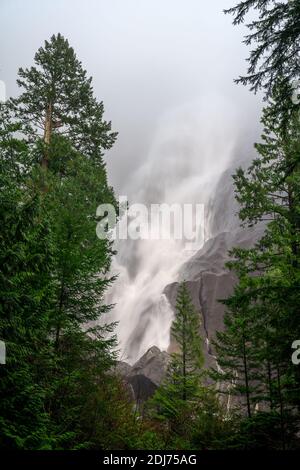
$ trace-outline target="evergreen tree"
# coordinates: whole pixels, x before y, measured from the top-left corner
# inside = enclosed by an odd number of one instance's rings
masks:
[[[59,34],[52,36],[50,42],[46,41],[44,48],[40,48],[35,56],[36,67],[24,70],[20,68],[18,84],[24,90],[17,99],[12,99],[10,103],[16,122],[22,125],[23,133],[29,144],[33,141],[34,145],[32,152],[38,156],[42,153],[41,165],[49,171],[45,174],[36,172],[35,181],[43,179],[46,183],[47,193],[44,197],[45,208],[50,211],[53,219],[52,229],[56,248],[56,266],[52,277],[57,285],[57,299],[53,314],[55,326],[55,343],[58,348],[61,329],[68,324],[71,328],[99,318],[102,311],[107,311],[107,307],[100,307],[103,294],[111,279],[103,278],[108,271],[112,252],[109,240],[99,240],[96,235],[96,208],[102,203],[116,203],[112,189],[108,187],[105,166],[102,160],[103,150],[111,147],[117,134],[111,132],[111,125],[103,120],[103,105],[94,98],[91,83],[67,40]],[[42,132],[43,147],[40,146],[39,128]]]
[[[253,343],[256,323],[253,319],[253,312],[251,312],[251,308],[247,303],[247,297],[238,286],[235,291],[235,295],[230,297],[225,303],[228,309],[224,317],[224,322],[225,330],[221,332],[216,332],[216,338],[213,342],[217,357],[217,368],[211,371],[211,376],[220,384],[226,383],[227,387],[221,386],[219,391],[231,397],[238,396],[237,407],[240,399],[242,406],[246,406],[246,411],[249,418],[251,417],[257,397],[258,389],[257,383],[255,383],[256,373],[259,366],[257,355],[257,351]]]
[[[281,99],[276,103],[279,107],[288,103],[289,109],[291,105],[291,86],[293,81],[299,79],[299,49],[300,27],[300,5],[298,0],[293,0],[284,2],[272,0],[246,0],[238,2],[234,7],[224,11],[234,16],[234,24],[237,25],[245,21],[247,14],[252,11],[256,14],[247,26],[250,32],[246,36],[244,41],[247,46],[254,46],[250,53],[248,60],[249,65],[247,75],[241,77],[236,81],[246,85],[250,85],[252,90],[257,91],[261,89],[265,90],[269,98],[273,94],[275,85],[282,84],[281,95]]]
[[[191,399],[199,383],[200,371],[203,364],[202,341],[200,335],[200,315],[195,309],[188,288],[187,283],[185,282],[179,285],[176,302],[176,317],[171,329],[171,334],[175,341],[178,348],[178,352],[172,354],[172,359],[169,368],[169,373],[173,381],[176,385],[178,396],[184,401]]]
[[[276,441],[267,445],[284,447],[294,445],[295,434],[294,423],[298,418],[294,410],[298,406],[299,385],[299,373],[291,361],[291,343],[300,335],[297,314],[299,302],[299,135],[300,123],[296,116],[292,116],[284,129],[281,125],[280,118],[274,119],[274,104],[263,112],[263,122],[265,129],[262,143],[255,145],[259,155],[246,172],[239,168],[234,176],[237,199],[241,206],[240,217],[244,225],[266,222],[264,237],[251,249],[236,248],[231,251],[232,261],[227,265],[237,273],[239,281],[234,293],[225,303],[230,308],[225,317],[225,332],[218,334],[216,344],[219,363],[225,367],[225,376],[231,377],[239,372],[239,362],[244,363],[244,390],[236,386],[233,391],[244,397],[247,404],[248,416],[252,418],[250,442],[255,432],[253,424],[259,426],[267,440],[267,427],[263,423],[273,423],[269,433],[276,428],[278,432],[271,438]],[[246,382],[245,359],[245,350],[255,359],[252,368],[252,377]],[[229,345],[242,344],[246,327],[245,347],[236,350]],[[260,409],[264,414],[258,418],[253,415],[253,409]],[[215,371],[215,375],[221,380],[221,375]]]
[[[171,333],[177,345],[178,351],[172,354],[165,379],[156,392],[151,402],[151,406],[157,410],[157,416],[159,420],[167,423],[168,427],[167,440],[166,444],[167,446],[172,435],[187,439],[187,430],[190,414],[192,410],[196,405],[201,386],[201,379],[202,373],[201,368],[203,364],[202,341],[200,335],[200,321],[199,314],[193,305],[187,284],[188,283],[184,282],[179,285],[176,302],[176,316],[171,329]]]
[[[47,363],[52,360],[50,356],[45,360],[51,349],[49,334],[49,314],[52,295],[51,278],[54,265],[54,250],[49,217],[44,213],[40,196],[31,192],[26,185],[27,180],[25,163],[28,154],[26,144],[14,136],[18,128],[9,118],[9,114],[5,105],[1,105],[0,136],[0,217],[1,223],[0,250],[0,338],[6,343],[7,363],[0,367],[0,421],[1,425],[0,444],[1,448],[27,448],[43,442],[46,436],[49,419],[44,408],[46,392],[43,386],[43,377]]]
[[[36,67],[20,71],[19,85],[24,89],[22,94],[1,107],[0,150],[1,219],[4,227],[0,240],[1,272],[1,295],[0,336],[7,344],[7,366],[1,367],[0,404],[0,419],[4,431],[1,446],[9,448],[109,448],[109,440],[125,447],[128,440],[127,422],[124,417],[130,406],[118,382],[110,372],[115,359],[116,338],[113,334],[114,326],[101,317],[111,309],[104,302],[105,291],[113,279],[108,274],[113,249],[110,240],[98,240],[96,233],[96,209],[101,202],[116,205],[113,190],[108,186],[105,165],[102,158],[103,150],[111,146],[117,135],[110,130],[110,123],[103,122],[103,105],[93,97],[91,82],[65,39],[60,35],[52,37],[35,55]]]
[[[114,144],[117,134],[111,131],[111,124],[103,119],[104,108],[102,102],[98,102],[94,96],[91,81],[76,56],[73,49],[62,35],[60,33],[52,36],[50,41],[45,41],[45,45],[39,49],[34,58],[35,66],[28,69],[19,68],[19,78],[17,82],[23,91],[19,97],[11,100],[10,104],[17,118],[23,125],[23,131],[34,145],[36,159],[40,161],[43,167],[48,167],[50,158],[49,147],[54,135],[60,135],[65,136],[75,149],[99,165],[103,165],[103,150],[108,149]],[[42,155],[41,154],[41,143],[43,144]]]

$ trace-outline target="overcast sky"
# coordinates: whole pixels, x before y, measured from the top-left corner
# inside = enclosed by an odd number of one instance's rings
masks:
[[[233,78],[245,71],[247,50],[242,44],[243,27],[232,27],[231,17],[223,15],[222,10],[232,5],[235,0],[214,0],[207,2],[199,0],[65,0],[0,0],[0,79],[5,81],[8,95],[13,95],[18,91],[15,82],[18,66],[30,66],[35,52],[53,33],[61,32],[70,42],[89,74],[93,76],[94,89],[98,98],[104,101],[106,119],[112,120],[113,128],[119,132],[118,142],[107,156],[110,182],[121,192],[127,187],[131,177],[146,158],[161,121],[169,113],[187,104],[199,102],[205,96],[225,97],[233,108],[239,108],[243,114],[249,116],[249,129],[256,128],[256,119],[251,118],[259,107],[259,100],[246,89],[233,84]]]

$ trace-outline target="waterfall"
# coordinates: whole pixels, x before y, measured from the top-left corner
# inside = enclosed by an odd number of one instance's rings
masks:
[[[237,129],[241,128],[240,119],[232,103],[223,97],[206,97],[172,110],[161,118],[151,146],[142,166],[136,170],[128,197],[129,204],[140,203],[148,205],[153,203],[182,204],[186,203],[207,205],[215,190],[221,174],[229,165],[235,153],[238,136]],[[194,254],[183,240],[171,239],[156,240],[120,240],[115,242],[115,247],[118,252],[113,261],[112,272],[119,275],[108,295],[108,301],[116,304],[109,316],[110,320],[118,322],[116,332],[118,336],[121,360],[133,363],[153,345],[164,351],[169,347],[170,331],[174,313],[164,293],[165,286],[177,280],[177,273],[182,264]],[[205,239],[210,238],[210,224],[211,214],[205,213]],[[157,223],[150,219],[150,224]],[[200,244],[194,250],[201,248]]]

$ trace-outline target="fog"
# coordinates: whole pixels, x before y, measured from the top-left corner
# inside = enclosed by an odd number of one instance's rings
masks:
[[[93,80],[95,95],[105,103],[105,119],[111,120],[113,129],[119,132],[117,144],[106,155],[109,180],[118,194],[126,195],[131,203],[206,203],[213,194],[220,175],[231,163],[233,159],[246,159],[258,132],[260,100],[244,88],[233,83],[234,78],[245,72],[247,49],[241,44],[244,27],[233,28],[230,17],[223,14],[222,10],[232,5],[234,0],[215,0],[211,2],[170,0],[105,0],[54,0],[50,1],[28,0],[0,0],[0,79],[5,82],[8,96],[18,93],[15,83],[18,66],[31,66],[35,51],[54,33],[61,32],[69,41]],[[108,298],[117,304],[111,318],[120,321],[117,329],[123,359],[132,362],[154,344],[165,350],[168,346],[170,327],[174,315],[163,293],[164,286],[175,280],[179,266],[189,255],[180,241],[123,242],[117,245],[119,253],[113,264],[114,272],[121,273]],[[208,239],[210,234],[208,224],[205,228]]]
[[[131,180],[135,171],[143,162],[162,118],[172,109],[197,100],[209,93],[216,92],[216,97],[225,96],[231,100],[230,106],[237,108],[243,102],[243,110],[251,117],[257,106],[257,100],[245,88],[234,85],[233,78],[245,71],[246,48],[241,44],[243,27],[235,28],[231,25],[231,17],[223,15],[222,10],[232,4],[233,0],[216,0],[212,2],[169,0],[109,0],[53,0],[49,1],[31,0],[0,0],[0,79],[5,81],[8,95],[17,94],[16,77],[18,67],[31,65],[35,51],[54,33],[60,32],[67,38],[93,79],[94,89],[98,98],[104,101],[106,119],[112,121],[113,129],[119,132],[118,142],[107,155],[110,181],[117,191],[130,194]]]

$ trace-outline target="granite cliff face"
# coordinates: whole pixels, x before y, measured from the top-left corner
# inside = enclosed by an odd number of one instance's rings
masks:
[[[125,362],[118,362],[116,369],[116,373],[123,377],[124,382],[127,384],[129,391],[134,401],[140,403],[144,402],[153,395],[156,389],[162,381],[165,375],[169,361],[170,356],[167,352],[161,351],[158,347],[153,346],[132,366],[131,366]]]
[[[211,344],[216,332],[223,329],[224,305],[218,301],[227,298],[233,290],[236,280],[234,275],[225,268],[225,264],[229,259],[228,250],[234,246],[247,247],[254,243],[262,230],[257,228],[252,230],[224,232],[209,240],[188,262],[183,265],[179,274],[179,279],[185,279],[187,283],[195,306],[201,316],[201,326],[200,334],[204,341],[205,369],[216,365],[216,358]],[[153,395],[157,387],[164,378],[170,358],[170,353],[176,351],[176,345],[171,338],[168,352],[159,350],[156,346],[151,347],[132,367],[125,362],[118,362],[117,371],[124,379],[130,390],[133,400],[140,403],[145,401]],[[176,297],[179,281],[166,286],[165,293],[175,312]]]
[[[164,291],[172,306],[175,311],[176,298],[178,283],[183,280],[187,282],[195,306],[201,316],[201,335],[205,343],[205,367],[215,366],[215,359],[211,344],[217,330],[223,330],[224,305],[219,300],[225,299],[232,293],[236,279],[233,273],[224,266],[229,260],[229,250],[234,247],[241,247],[245,248],[253,246],[263,233],[263,226],[256,226],[252,228],[242,228],[237,215],[238,207],[234,197],[233,185],[231,176],[234,171],[234,167],[224,172],[220,179],[214,196],[208,204],[206,218],[210,236],[202,248],[191,257],[180,269],[178,275],[178,281],[167,286]],[[171,352],[177,349],[171,337],[169,351]]]
[[[225,264],[229,259],[228,250],[234,246],[247,247],[251,245],[255,240],[257,236],[257,232],[253,231],[241,232],[224,232],[211,239],[184,265],[179,273],[179,281],[171,284],[165,287],[165,293],[175,311],[176,298],[178,285],[180,280],[186,280],[195,307],[201,315],[201,327],[200,334],[204,341],[205,367],[209,367],[215,365],[214,353],[212,348],[211,343],[216,331],[223,329],[224,306],[219,300],[225,299],[232,293],[236,279],[233,273],[225,268]],[[176,351],[176,345],[171,338],[169,352]]]
[[[256,226],[251,229],[247,228],[243,229],[236,214],[238,209],[234,196],[232,179],[231,175],[234,171],[236,165],[221,175],[214,196],[210,199],[206,209],[207,241],[200,250],[195,253],[178,269],[176,281],[165,286],[163,294],[175,316],[175,307],[178,284],[183,280],[187,282],[194,304],[201,317],[201,329],[200,333],[204,342],[205,367],[217,366],[212,344],[216,331],[223,329],[224,305],[218,301],[224,299],[232,293],[236,280],[234,274],[224,266],[229,259],[228,251],[233,247],[249,247],[254,245],[263,232],[263,226]],[[131,390],[133,397],[138,401],[144,401],[154,393],[156,387],[161,383],[166,371],[170,353],[176,350],[176,345],[171,337],[168,352],[161,352],[157,346],[152,347],[132,366],[123,362],[118,364],[118,371],[124,378]],[[145,326],[139,322],[139,335],[145,334]],[[164,311],[160,311],[158,315],[163,315]]]

